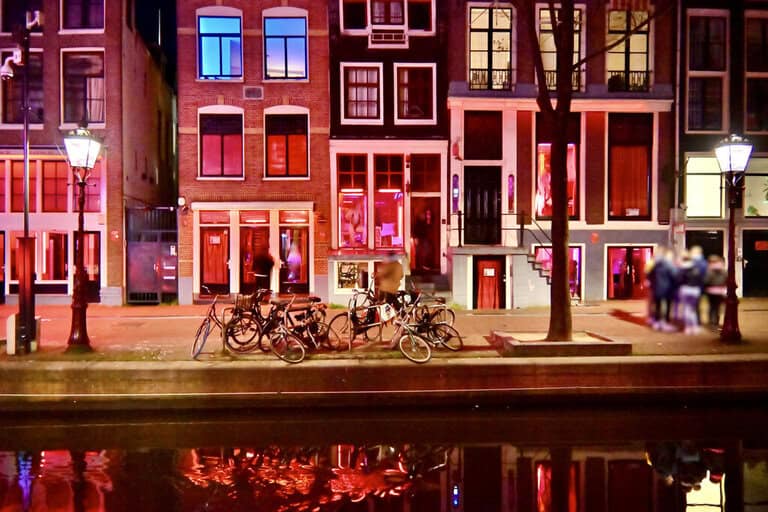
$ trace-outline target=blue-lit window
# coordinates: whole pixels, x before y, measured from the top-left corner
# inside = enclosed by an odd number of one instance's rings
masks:
[[[307,79],[307,23],[305,17],[269,17],[264,19],[265,57],[265,79]]]
[[[242,78],[242,56],[241,21],[240,17],[202,16],[198,19],[198,29],[199,45],[198,66],[199,72],[197,76],[201,79],[237,79]]]

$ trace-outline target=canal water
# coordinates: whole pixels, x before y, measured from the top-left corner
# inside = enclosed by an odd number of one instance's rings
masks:
[[[760,403],[649,407],[613,405],[604,408],[559,406],[491,409],[413,410],[231,411],[185,414],[167,412],[125,415],[117,413],[72,416],[4,417],[0,420],[0,511],[190,511],[529,512],[565,511],[569,512],[768,511],[768,412]]]

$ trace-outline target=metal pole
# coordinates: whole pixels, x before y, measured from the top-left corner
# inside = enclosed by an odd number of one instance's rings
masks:
[[[87,299],[85,295],[86,273],[84,266],[84,223],[85,189],[88,173],[87,169],[81,169],[82,177],[78,175],[75,168],[75,174],[79,190],[78,203],[78,230],[75,236],[75,268],[72,304],[72,316],[71,329],[66,352],[92,352],[87,332],[86,316],[87,306]]]
[[[728,241],[727,282],[727,293],[725,303],[725,312],[723,326],[720,335],[721,342],[730,343],[741,343],[741,335],[738,323],[738,305],[739,301],[736,292],[737,286],[735,276],[735,267],[736,263],[735,252],[735,220],[736,182],[737,178],[730,173],[727,174],[728,185],[728,200],[729,208]]]

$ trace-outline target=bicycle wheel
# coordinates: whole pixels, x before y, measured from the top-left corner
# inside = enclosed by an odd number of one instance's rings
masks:
[[[452,326],[445,323],[432,324],[432,325],[428,332],[432,340],[439,343],[446,348],[452,351],[457,351],[463,349],[463,341],[457,330]]]
[[[413,333],[408,332],[401,336],[398,343],[399,349],[404,356],[411,361],[417,363],[424,363],[430,360],[431,356],[431,350],[428,342],[418,335]]]
[[[333,317],[329,324],[329,328],[338,338],[329,337],[328,342],[330,347],[336,350],[349,350],[351,347],[351,342],[354,337],[354,331],[352,323],[349,318],[349,314],[345,312],[346,313],[340,313]]]
[[[259,341],[261,334],[261,327],[259,323],[253,319],[250,313],[243,313],[232,316],[227,325],[227,334],[225,338],[225,342],[228,348],[234,352],[241,353],[247,353],[256,350],[259,345]]]
[[[442,323],[447,324],[450,326],[454,326],[455,316],[455,312],[447,306],[439,308],[435,313],[435,315],[432,321],[434,323]]]
[[[336,350],[338,346],[342,341],[339,334],[335,330],[331,328],[329,324],[323,321],[317,321],[312,323],[308,326],[308,330],[311,334],[316,344],[325,348]]]
[[[270,344],[272,352],[279,358],[289,363],[295,364],[304,360],[306,353],[304,346],[299,338],[292,334],[287,332],[280,332],[273,335],[270,339]]]
[[[211,329],[211,325],[212,321],[210,317],[206,317],[198,328],[195,337],[191,351],[191,355],[193,359],[197,359],[203,348],[210,333]]]

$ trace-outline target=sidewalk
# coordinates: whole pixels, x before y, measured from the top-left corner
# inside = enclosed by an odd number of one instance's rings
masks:
[[[255,354],[234,358],[220,353],[214,339],[199,362],[189,358],[193,335],[208,306],[88,306],[88,331],[94,353],[82,355],[65,354],[72,312],[68,306],[37,305],[36,314],[42,318],[42,338],[39,352],[22,356],[0,355],[0,409],[56,408],[69,410],[116,408],[271,406],[370,405],[372,397],[391,403],[453,403],[460,401],[504,401],[549,397],[645,397],[686,394],[691,395],[739,392],[765,394],[768,390],[768,299],[746,299],[740,304],[739,323],[744,340],[739,346],[720,343],[717,332],[706,330],[694,336],[653,331],[645,325],[643,301],[616,301],[572,307],[574,334],[593,333],[610,340],[632,342],[632,355],[607,357],[504,357],[503,347],[490,335],[494,331],[518,334],[528,339],[544,338],[550,317],[548,308],[494,311],[460,311],[454,324],[465,339],[465,349],[457,354],[437,350],[429,363],[417,366],[383,344],[370,344],[348,352],[311,354],[300,365],[287,365],[270,354]],[[17,306],[0,305],[0,323],[17,311]],[[328,319],[342,310],[329,310]]]

